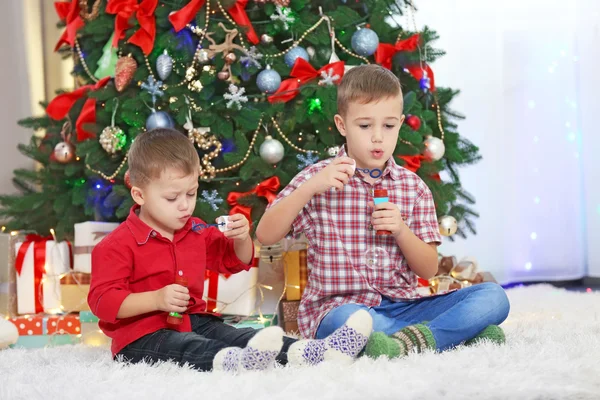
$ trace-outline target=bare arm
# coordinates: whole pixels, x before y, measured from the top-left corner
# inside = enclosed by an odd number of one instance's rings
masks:
[[[275,243],[282,239],[290,230],[295,219],[307,203],[317,194],[323,193],[333,187],[340,191],[347,182],[354,171],[354,161],[347,157],[340,157],[334,159],[330,164],[298,187],[290,194],[282,199],[266,211],[260,221],[256,231],[257,238],[263,245],[270,245]]]
[[[430,279],[438,272],[438,263],[437,244],[433,243],[425,243],[414,234],[411,230],[407,228],[398,236],[396,238],[397,243],[406,259],[411,269],[420,277],[424,279]]]

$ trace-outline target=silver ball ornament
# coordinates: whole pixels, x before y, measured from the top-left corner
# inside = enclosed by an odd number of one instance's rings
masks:
[[[282,143],[268,135],[265,140],[261,145],[259,151],[261,158],[266,162],[271,164],[275,164],[282,160],[284,156],[284,148]]]
[[[340,146],[333,146],[327,150],[329,156],[334,157],[337,155],[340,150]]]
[[[149,116],[146,122],[146,128],[148,131],[159,128],[174,128],[174,122],[171,116],[167,112],[161,111],[155,111]]]
[[[364,57],[370,56],[374,54],[378,47],[379,43],[379,39],[377,34],[372,30],[368,28],[362,28],[354,33],[351,39],[351,45],[354,51],[358,54]]]
[[[265,34],[262,34],[260,39],[262,44],[271,44],[273,41],[273,37],[269,35]]]
[[[451,216],[442,216],[439,220],[439,231],[441,235],[449,237],[453,235],[457,232],[458,226],[457,220]]]
[[[284,57],[284,61],[289,68],[293,67],[297,59],[298,58],[302,58],[307,61],[309,61],[309,56],[306,50],[300,46],[296,46],[286,53]]]
[[[203,49],[202,49],[198,51],[197,58],[198,62],[202,63],[200,64],[205,64],[209,62],[210,60],[209,54],[207,50]]]
[[[75,147],[71,143],[65,142],[60,142],[55,146],[54,151],[54,156],[59,163],[65,164],[71,162],[75,157]]]
[[[156,63],[157,72],[161,80],[166,80],[171,73],[173,68],[173,59],[169,55],[165,49],[163,53],[158,57]]]
[[[425,149],[423,154],[428,158],[434,161],[440,160],[444,156],[445,152],[445,146],[442,140],[436,137],[430,136],[426,138],[424,143]]]
[[[281,76],[274,70],[268,67],[259,73],[256,80],[257,86],[261,92],[269,94],[275,93],[281,85]]]

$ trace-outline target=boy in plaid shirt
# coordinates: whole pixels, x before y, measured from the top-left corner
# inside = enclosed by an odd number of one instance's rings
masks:
[[[441,241],[433,198],[426,184],[415,174],[397,165],[392,157],[403,120],[403,97],[399,80],[391,71],[376,65],[365,65],[354,68],[344,75],[338,90],[338,113],[335,122],[346,143],[336,157],[324,160],[306,168],[296,176],[269,207],[257,228],[256,234],[260,242],[267,245],[277,242],[287,234],[304,232],[309,242],[308,258],[309,280],[302,298],[298,317],[301,333],[308,338],[324,338],[338,328],[357,310],[367,310],[372,317],[374,332],[370,336],[364,353],[373,358],[384,355],[392,358],[427,349],[444,350],[465,342],[469,343],[484,338],[504,342],[503,330],[497,326],[505,320],[509,311],[509,302],[503,289],[497,284],[485,283],[438,296],[420,298],[416,291],[418,276],[428,280],[435,275],[438,267],[437,247]],[[373,205],[374,190],[387,189],[389,202]],[[376,235],[376,231],[390,231],[389,235]],[[380,255],[373,264],[373,254]]]

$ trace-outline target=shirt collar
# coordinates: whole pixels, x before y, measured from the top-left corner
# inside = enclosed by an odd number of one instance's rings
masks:
[[[130,210],[130,213],[126,221],[127,226],[134,237],[138,245],[146,244],[150,238],[161,235],[140,219],[138,213],[141,208],[138,204],[134,204]],[[186,233],[192,229],[192,218],[189,218],[185,225],[179,230],[175,232],[174,241],[178,240],[181,233]]]
[[[394,180],[398,180],[401,178],[400,173],[400,168],[395,161],[393,156],[388,159],[385,169],[382,174],[381,178],[382,178],[388,175]],[[346,147],[345,143],[340,149],[336,157],[347,157]]]

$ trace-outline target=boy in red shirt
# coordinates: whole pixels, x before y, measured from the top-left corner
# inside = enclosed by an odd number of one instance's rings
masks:
[[[235,328],[223,323],[221,319],[206,312],[206,303],[202,298],[206,268],[221,273],[235,273],[250,269],[255,247],[249,234],[249,223],[242,214],[231,215],[225,233],[192,216],[196,203],[198,186],[199,156],[186,135],[172,129],[158,129],[138,135],[129,152],[129,168],[132,187],[131,194],[136,203],[126,221],[106,237],[92,252],[92,278],[88,301],[92,311],[100,319],[99,326],[111,339],[113,357],[133,362],[172,360],[182,365],[186,363],[199,370],[226,370],[234,373],[249,370],[265,370],[276,363],[315,364],[310,348],[326,348],[326,360],[352,361],[363,348],[372,329],[371,317],[365,311],[355,314],[344,328],[325,339],[307,343],[284,337],[281,327],[271,327],[260,330]],[[182,314],[181,324],[174,325],[167,322],[169,312]],[[340,336],[353,342],[354,346],[338,347]],[[188,287],[175,283],[178,276],[186,278]]]

